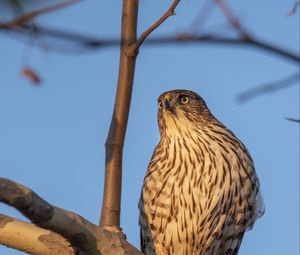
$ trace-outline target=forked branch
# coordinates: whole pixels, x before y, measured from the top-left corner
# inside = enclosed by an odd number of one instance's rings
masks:
[[[136,43],[133,45],[133,49],[131,50],[136,53],[140,47],[149,35],[157,28],[167,19],[171,16],[174,15],[175,15],[175,9],[179,3],[181,1],[179,0],[175,0],[168,10],[151,26],[145,31],[144,31],[138,39]]]
[[[142,44],[150,33],[156,29],[161,24],[170,16],[174,13],[174,10],[180,1],[181,0],[175,0],[168,10],[157,22],[144,32],[138,40],[136,40],[137,15],[138,11],[138,1],[134,0],[123,0],[121,38],[120,59],[118,81],[113,114],[109,131],[105,146],[106,152],[106,156],[105,179],[103,201],[100,222],[100,226],[113,226],[120,227],[121,190],[122,174],[122,159],[123,147],[129,114],[135,66],[138,49]]]
[[[0,202],[3,202],[13,207],[22,213],[35,224],[35,225],[10,218],[4,215],[0,215],[0,244],[26,252],[37,255],[52,255],[56,254],[85,255],[98,255],[102,254],[111,255],[143,255],[138,250],[126,241],[123,233],[115,228],[100,227],[89,222],[85,219],[75,213],[61,209],[50,204],[41,198],[28,188],[5,178],[0,178]],[[47,247],[39,247],[45,245]]]

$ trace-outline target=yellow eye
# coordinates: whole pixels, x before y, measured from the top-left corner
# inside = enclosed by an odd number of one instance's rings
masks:
[[[180,100],[182,104],[187,104],[189,102],[189,98],[186,96],[182,96]]]

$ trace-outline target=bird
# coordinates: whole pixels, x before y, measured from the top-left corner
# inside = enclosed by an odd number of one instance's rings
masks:
[[[245,232],[253,227],[255,221],[264,214],[264,206],[260,190],[260,185],[251,156],[243,143],[211,113],[202,97],[190,90],[177,89],[165,92],[158,97],[158,123],[160,134],[160,140],[155,149],[145,175],[139,202],[139,219],[141,242],[141,250],[147,255],[237,255]]]

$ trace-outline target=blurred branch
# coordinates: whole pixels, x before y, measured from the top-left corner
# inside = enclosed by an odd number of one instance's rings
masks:
[[[41,83],[41,79],[39,75],[38,75],[36,71],[29,67],[23,67],[21,71],[22,76],[23,76],[29,80],[32,84],[32,85],[39,86]]]
[[[297,11],[299,7],[299,3],[297,0],[293,5],[291,10],[288,12],[287,16],[293,16]]]
[[[81,0],[67,0],[67,1],[48,7],[40,9],[39,10],[27,13],[9,22],[2,24],[0,24],[0,29],[1,27],[1,26],[12,27],[19,26],[29,21],[34,19],[35,17],[48,13],[56,11],[63,8],[67,7],[76,3],[80,1]]]
[[[165,45],[175,45],[198,44],[202,43],[211,44],[236,45],[248,47],[252,47],[260,49],[278,56],[280,56],[295,62],[300,63],[300,56],[283,48],[261,40],[253,36],[241,37],[242,38],[223,37],[213,34],[202,34],[202,35],[186,33],[172,36],[163,36],[150,38],[144,42],[144,46]],[[24,35],[48,36],[57,39],[68,41],[75,43],[84,49],[101,49],[111,47],[111,48],[118,47],[120,43],[119,39],[115,38],[107,39],[102,39],[64,31],[35,25],[34,27],[26,24],[17,27],[9,28],[2,26],[2,30],[13,32]],[[1,23],[0,28],[1,30]]]
[[[223,13],[224,15],[227,19],[230,25],[241,34],[245,34],[245,32],[239,21],[234,13],[229,6],[225,1],[226,0],[214,0],[215,3],[220,9]]]
[[[286,119],[293,122],[300,123],[300,119],[298,119],[286,117]]]
[[[298,81],[299,81],[299,72],[298,72],[277,81],[269,82],[270,83],[260,85],[250,89],[238,95],[237,100],[242,103],[243,103],[252,99],[260,95],[265,94],[271,93],[276,91],[284,89],[293,85]]]
[[[211,14],[213,9],[213,2],[210,0],[206,0],[206,1],[202,7],[203,8],[200,8],[198,12],[188,29],[188,31],[191,31],[192,33],[198,31],[200,31],[206,21]]]
[[[269,43],[263,42],[259,40],[254,36],[247,32],[245,28],[242,26],[237,17],[232,10],[225,0],[213,0],[223,13],[225,17],[228,21],[231,26],[240,34],[240,38],[239,39],[240,41],[253,46],[260,48],[279,55],[284,56],[290,59],[295,61],[300,62],[300,60],[299,55],[293,54],[281,48],[275,46]]]

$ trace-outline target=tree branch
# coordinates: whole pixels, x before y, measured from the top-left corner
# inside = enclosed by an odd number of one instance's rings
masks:
[[[137,15],[138,13],[138,1],[134,0],[123,0],[121,36],[120,59],[118,81],[113,114],[109,131],[105,146],[106,157],[105,160],[105,178],[104,191],[100,224],[102,226],[113,226],[120,227],[120,213],[121,193],[122,171],[122,159],[123,147],[128,119],[131,98],[135,67],[136,55],[129,56],[126,51],[129,45],[136,42]]]
[[[238,95],[237,100],[241,103],[243,103],[252,99],[260,95],[270,93],[289,87],[299,81],[299,72],[297,72],[290,75],[279,80],[260,85],[250,89]]]
[[[293,122],[300,123],[300,119],[290,118],[291,117],[286,117],[285,119],[290,121]]]
[[[246,30],[241,24],[239,20],[225,0],[214,0],[215,3],[220,9],[223,13],[229,24],[239,33],[241,42],[244,42],[251,45],[268,51],[291,59],[299,62],[300,61],[299,56],[296,56],[296,54],[292,54],[287,51],[282,49],[283,48],[276,47],[268,43],[263,42],[259,40],[249,33]]]
[[[143,255],[136,248],[126,241],[125,236],[118,228],[110,227],[101,227],[94,225],[75,213],[64,210],[49,204],[28,188],[4,178],[0,178],[0,201],[12,206],[25,215],[29,219],[38,226],[27,223],[23,223],[16,220],[10,226],[11,219],[4,216],[0,218],[0,243],[10,247],[23,250],[23,245],[25,251],[32,251],[29,249],[36,249],[36,255],[44,254],[49,255],[46,253],[38,253],[38,242],[45,242],[49,242],[48,248],[43,248],[46,250],[51,247],[59,249],[71,244],[74,248],[68,246],[70,251],[74,250],[77,255],[98,255],[102,254],[109,255]],[[29,236],[27,245],[31,242],[36,242],[35,247],[27,247],[28,250],[26,250],[25,243],[19,238]],[[9,235],[17,235],[18,225],[22,231],[23,235],[15,236],[14,241],[18,244],[13,244],[13,240]],[[52,254],[68,254],[67,252],[57,253]]]
[[[230,46],[234,46],[236,45],[244,47],[252,47],[284,58],[298,64],[300,63],[300,59],[299,55],[281,47],[265,41],[251,35],[247,34],[248,37],[240,37],[236,38],[228,37],[221,37],[215,34],[202,34],[200,35],[192,33],[183,33],[183,34],[167,36],[154,37],[149,39],[144,42],[145,46],[166,45],[175,45],[198,44],[204,43],[209,44],[221,44]],[[75,43],[84,49],[94,49],[113,48],[120,45],[120,40],[115,38],[105,39],[98,38],[49,28],[36,25],[33,27],[25,24],[14,28],[7,27],[3,24],[0,24],[0,29],[11,32],[27,36],[33,34],[47,36],[57,39],[68,41]],[[65,52],[65,50],[61,52]]]
[[[151,26],[145,31],[143,32],[137,41],[134,45],[133,50],[135,52],[137,52],[147,37],[167,19],[171,16],[176,14],[175,13],[174,11],[178,4],[179,4],[180,0],[175,0],[168,10]]]
[[[242,34],[246,33],[245,32],[239,21],[231,9],[225,1],[226,0],[214,0],[214,2],[220,9],[223,13],[226,18],[231,26],[240,33]]]
[[[106,151],[106,159],[105,180],[103,201],[100,222],[100,226],[113,226],[120,227],[120,215],[121,193],[122,171],[122,157],[123,147],[129,114],[135,67],[135,63],[138,51],[139,48],[152,31],[153,31],[160,25],[170,16],[174,14],[174,10],[180,1],[181,0],[175,0],[166,13],[136,40],[137,15],[138,11],[138,1],[134,0],[123,0],[121,39],[119,73],[116,97],[115,98],[115,105],[109,132],[105,145]]]
[[[16,19],[6,23],[7,26],[11,26],[13,26],[11,27],[23,25],[22,24],[31,20],[38,16],[48,13],[53,12],[58,10],[69,6],[80,1],[81,0],[67,0],[67,1],[48,7],[44,8],[31,12],[25,14],[17,18]]]
[[[0,244],[7,246],[11,248],[35,255],[59,255],[57,254],[75,255],[76,253],[69,242],[59,235],[46,229],[40,228],[32,224],[28,223],[0,214]]]
[[[94,237],[97,230],[97,227],[80,216],[76,214],[54,206],[50,204],[41,198],[35,193],[29,189],[19,184],[4,178],[0,178],[0,201],[5,203],[13,207],[19,211],[25,216],[38,226],[52,231],[62,236],[79,249],[90,254],[98,254],[97,249],[96,241]]]

